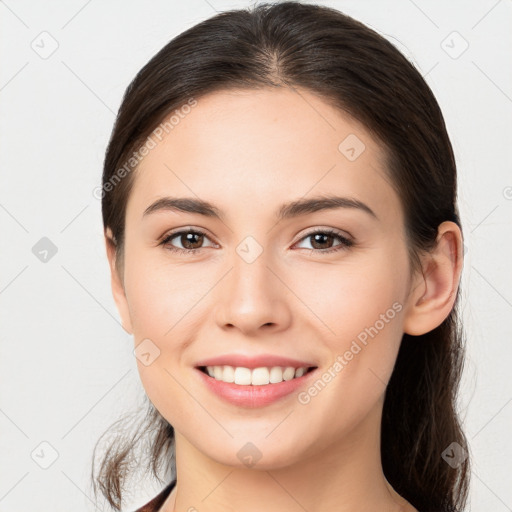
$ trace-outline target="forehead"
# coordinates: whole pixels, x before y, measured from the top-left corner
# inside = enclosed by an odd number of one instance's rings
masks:
[[[384,151],[361,124],[312,93],[304,90],[280,88],[274,89],[221,91],[198,98],[197,104],[173,119],[160,141],[154,137],[155,145],[143,159],[137,170],[128,209],[143,212],[150,202],[166,195],[190,197],[194,195],[214,203],[221,203],[224,211],[257,204],[259,208],[274,208],[276,204],[308,195],[340,193],[365,202],[373,202],[377,210],[399,211],[399,200],[389,182],[384,163]]]

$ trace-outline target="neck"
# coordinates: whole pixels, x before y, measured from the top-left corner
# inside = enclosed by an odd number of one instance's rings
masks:
[[[339,443],[285,467],[261,469],[228,466],[218,463],[198,450],[176,431],[176,453],[177,485],[162,508],[162,512],[178,510],[209,512],[259,512],[263,509],[267,512],[305,512],[357,512],[367,510],[378,512],[411,512],[416,510],[394,491],[383,475],[380,453],[380,420],[382,412],[382,401],[380,406],[374,410]]]

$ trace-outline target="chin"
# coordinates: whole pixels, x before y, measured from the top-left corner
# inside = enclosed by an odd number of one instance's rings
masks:
[[[245,435],[242,440],[235,438],[226,443],[217,443],[213,450],[210,444],[203,453],[216,462],[231,467],[252,469],[259,470],[274,470],[284,468],[299,462],[305,456],[303,452],[298,449],[297,442],[294,442],[293,438],[289,438],[289,446],[282,446],[282,444],[268,441],[255,439],[251,442],[251,436]]]

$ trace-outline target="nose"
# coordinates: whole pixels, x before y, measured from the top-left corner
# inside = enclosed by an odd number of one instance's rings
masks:
[[[291,322],[291,315],[290,302],[292,294],[284,283],[283,276],[279,276],[279,266],[272,261],[269,253],[263,251],[254,261],[250,262],[237,253],[233,256],[231,268],[220,284],[216,294],[215,319],[219,327],[224,330],[238,330],[246,336],[256,336],[263,330],[267,332],[278,332],[287,329]]]

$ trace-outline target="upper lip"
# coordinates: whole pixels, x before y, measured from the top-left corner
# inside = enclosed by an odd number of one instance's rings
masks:
[[[296,359],[269,354],[265,354],[254,356],[250,356],[239,354],[226,354],[202,360],[197,363],[195,367],[216,366],[222,366],[226,365],[236,367],[243,367],[251,369],[262,367],[292,367],[296,368],[305,367],[312,367],[317,366],[313,363],[308,361],[300,361]]]

